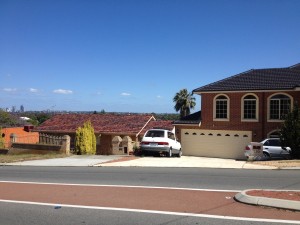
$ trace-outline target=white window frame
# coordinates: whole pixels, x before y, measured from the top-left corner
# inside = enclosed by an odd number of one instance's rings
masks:
[[[219,94],[214,97],[213,106],[213,121],[229,121],[230,115],[230,97],[229,99],[228,95],[224,94]],[[222,96],[227,98],[223,100],[227,102],[227,118],[218,118],[216,117],[217,109],[217,103],[218,99],[217,98]]]
[[[258,96],[252,93],[248,93],[244,95],[241,99],[241,121],[244,122],[258,122],[259,120],[259,100]],[[252,100],[255,101],[256,107],[256,115],[254,119],[244,118],[244,113],[245,107],[244,109],[245,103],[245,98],[248,96],[252,96],[256,98]]]
[[[287,96],[290,100],[290,109],[292,112],[293,106],[293,97],[290,95],[286,93],[276,93],[272,94],[272,95],[268,97],[268,111],[267,109],[268,115],[267,114],[268,118],[268,122],[282,122],[285,120],[279,119],[272,119],[270,118],[271,104],[271,100],[275,100],[277,99],[272,99],[274,96],[279,95],[283,95]],[[279,111],[280,109],[280,104],[279,106]],[[279,98],[278,100],[280,100]]]

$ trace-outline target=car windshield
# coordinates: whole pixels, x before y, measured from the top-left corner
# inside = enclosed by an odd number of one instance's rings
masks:
[[[164,131],[151,130],[147,132],[145,136],[148,137],[162,137],[163,139],[164,135]]]

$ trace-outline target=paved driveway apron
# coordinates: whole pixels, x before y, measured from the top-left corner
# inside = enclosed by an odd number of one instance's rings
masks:
[[[74,155],[76,156],[72,156],[63,158],[48,159],[40,160],[35,160],[20,162],[5,164],[7,165],[28,166],[56,166],[54,167],[61,166],[92,166],[113,160],[115,160],[123,157],[124,156],[108,155],[110,156],[96,155]]]

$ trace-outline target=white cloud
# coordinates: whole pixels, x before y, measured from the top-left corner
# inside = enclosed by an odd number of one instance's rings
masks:
[[[38,91],[38,89],[32,88],[30,88],[29,91],[33,93],[37,93]]]
[[[120,94],[123,96],[130,96],[132,94],[124,92]]]
[[[155,96],[158,98],[162,98],[163,97],[159,95]]]
[[[15,88],[4,88],[3,91],[10,92],[14,92],[18,90]]]
[[[73,91],[69,90],[59,89],[57,89],[53,91],[54,93],[59,94],[73,94]]]

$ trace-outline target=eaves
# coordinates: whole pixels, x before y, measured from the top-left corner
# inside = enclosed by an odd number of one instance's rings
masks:
[[[257,90],[253,89],[245,90],[233,90],[229,91],[227,90],[221,91],[223,90],[213,91],[205,91],[197,92],[193,92],[193,94],[197,94],[199,95],[207,93],[246,93],[244,92],[250,93],[254,92],[258,93],[267,92],[277,92],[294,91],[300,91],[300,87],[296,87],[292,89],[278,89],[262,90]]]

